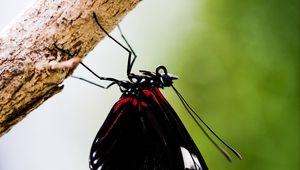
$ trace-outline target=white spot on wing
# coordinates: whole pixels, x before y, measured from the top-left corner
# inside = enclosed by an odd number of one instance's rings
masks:
[[[183,158],[184,164],[184,168],[186,169],[199,170],[203,170],[203,169],[197,157],[193,154],[189,152],[186,148],[182,147],[180,147]]]
[[[101,170],[102,169],[102,165],[104,164],[100,165],[97,169],[97,170]]]
[[[93,169],[93,165],[91,164],[90,163],[89,168],[92,170],[96,170],[96,169],[94,169]],[[98,170],[101,170],[103,166],[103,164],[101,164],[97,169]],[[98,160],[97,161],[98,163]]]
[[[94,158],[97,152],[95,150],[92,155],[92,158]]]
[[[93,164],[97,164],[99,160],[100,159],[97,159],[93,161]]]

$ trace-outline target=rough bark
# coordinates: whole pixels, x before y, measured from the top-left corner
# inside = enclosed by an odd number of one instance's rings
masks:
[[[139,0],[39,0],[29,8],[7,29],[0,34],[0,136],[7,132],[12,126],[24,118],[30,112],[36,108],[49,98],[61,91],[63,87],[61,84],[73,71],[82,57],[85,57],[105,35],[96,24],[92,14],[95,11],[102,25],[107,31],[111,31],[124,16],[128,12],[136,6]],[[76,59],[58,49],[59,48],[63,49],[72,54],[76,54]]]

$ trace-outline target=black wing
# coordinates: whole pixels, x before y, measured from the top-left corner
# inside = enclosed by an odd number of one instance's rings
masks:
[[[93,170],[190,170],[208,170],[201,155],[188,133],[173,109],[158,93],[152,90],[145,90],[140,98],[126,97],[119,100],[114,106],[110,112],[103,125],[100,129],[93,143],[90,154],[90,169]]]
[[[178,142],[176,142],[175,147],[179,147],[183,160],[184,166],[183,170],[208,170],[208,168],[198,148],[194,142],[183,124],[177,114],[168,102],[161,93],[158,88],[154,88],[151,92],[150,95],[154,95],[154,99],[156,100],[156,103],[159,103],[159,106],[164,114],[168,127],[168,133],[172,134],[173,139],[168,141],[171,143],[175,141],[172,141],[174,140]]]

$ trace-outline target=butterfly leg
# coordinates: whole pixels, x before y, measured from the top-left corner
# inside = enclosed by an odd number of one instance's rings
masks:
[[[136,58],[136,56],[131,47],[128,43],[121,31],[120,30],[121,35],[125,41],[129,48],[129,49],[127,48],[118,41],[108,33],[100,23],[95,12],[93,12],[93,16],[96,22],[99,27],[107,36],[121,47],[126,51],[128,52],[127,70],[127,74],[128,76],[131,72],[131,69],[134,62]],[[131,57],[133,53],[134,57],[132,60]]]

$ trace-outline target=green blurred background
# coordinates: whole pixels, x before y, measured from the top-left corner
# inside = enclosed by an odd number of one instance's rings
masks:
[[[209,142],[198,135],[199,131],[192,127],[193,134],[206,159],[209,166],[212,170],[232,169],[241,170],[299,170],[299,56],[299,0],[280,1],[278,0],[268,1],[254,0],[250,1],[228,0],[218,0],[216,1],[203,1],[195,2],[196,14],[193,18],[193,28],[183,37],[175,50],[171,51],[169,56],[173,56],[168,61],[176,63],[172,71],[178,73],[181,79],[175,83],[179,86],[183,94],[202,116],[212,128],[244,155],[244,160],[228,164],[224,158]]]
[[[227,142],[241,153],[244,159],[241,161],[235,158],[233,162],[229,163],[202,134],[188,116],[177,97],[171,89],[162,90],[191,132],[205,159],[211,170],[299,170],[299,44],[299,1],[295,0],[283,1],[275,0],[271,1],[261,0],[244,1],[232,0],[217,0],[213,1],[203,0],[184,1],[180,0],[144,0],[122,21],[121,25],[126,36],[139,56],[134,67],[135,73],[140,69],[154,70],[159,63],[167,66],[169,71],[180,77],[175,83],[175,86],[208,124]],[[49,100],[19,123],[7,134],[0,139],[0,170],[81,170],[88,169],[88,156],[90,147],[96,133],[111,107],[121,94],[116,86],[106,91],[73,79],[67,79],[64,91]],[[83,61],[100,75],[121,78],[125,78],[126,53],[107,38]],[[1,29],[31,0],[23,1],[12,0],[3,2],[1,20]],[[74,74],[97,81],[85,70],[79,67]],[[112,35],[120,39],[118,32],[114,31]]]

